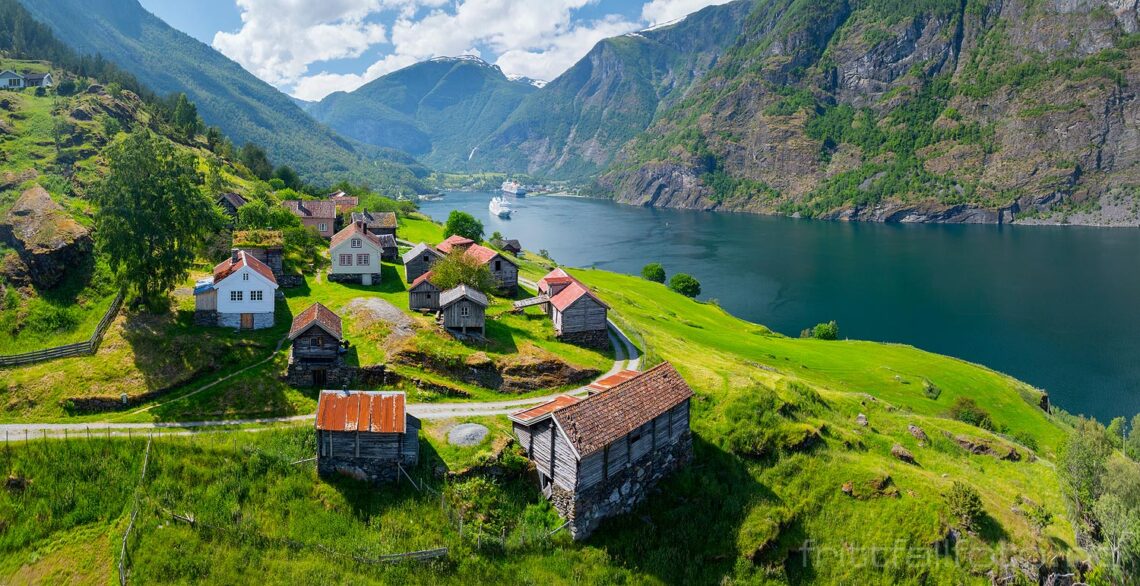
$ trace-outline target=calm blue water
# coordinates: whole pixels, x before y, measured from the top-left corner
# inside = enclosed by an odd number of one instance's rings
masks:
[[[1140,412],[1140,230],[1120,228],[900,225],[849,223],[631,207],[604,201],[551,197],[531,197],[515,200],[516,215],[508,220],[490,217],[487,206],[492,193],[452,193],[439,201],[423,203],[422,210],[440,221],[453,209],[465,210],[483,221],[488,235],[495,231],[520,240],[527,250],[547,249],[558,263],[636,274],[646,262],[661,261],[669,274],[686,271],[701,281],[705,298],[716,298],[728,312],[791,335],[820,321],[836,319],[844,337],[905,343],[984,364],[1048,390],[1054,403],[1072,411],[1107,418]]]

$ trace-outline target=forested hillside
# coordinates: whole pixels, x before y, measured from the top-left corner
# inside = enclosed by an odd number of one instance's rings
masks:
[[[742,37],[688,96],[621,152],[618,162],[602,177],[601,188],[619,201],[648,205],[749,211],[879,221],[1005,222],[1043,217],[1085,223],[1136,224],[1139,138],[1135,89],[1140,82],[1137,8],[1119,3],[1012,0],[926,0],[918,3],[887,0],[760,0],[748,18]]]

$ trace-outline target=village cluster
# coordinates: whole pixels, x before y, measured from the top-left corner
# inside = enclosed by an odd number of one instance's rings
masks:
[[[539,488],[563,517],[574,539],[587,537],[607,517],[632,510],[663,479],[692,458],[692,442],[689,424],[690,387],[668,362],[643,372],[627,370],[598,380],[579,392],[565,394],[510,415],[513,433],[534,466]],[[295,315],[287,337],[291,345],[287,378],[291,385],[324,388],[320,393],[316,420],[318,472],[323,476],[344,474],[378,483],[395,481],[418,463],[420,421],[409,412],[403,392],[344,390],[355,381],[355,370],[346,366],[343,357],[347,347],[340,316],[319,302]],[[322,200],[282,202],[307,226],[329,239],[329,281],[370,286],[382,282],[381,261],[403,261],[410,310],[434,314],[441,329],[461,340],[479,339],[486,334],[486,311],[490,304],[485,293],[462,284],[446,290],[433,281],[433,265],[450,254],[464,254],[490,269],[497,294],[516,298],[519,286],[518,241],[498,242],[503,253],[456,234],[433,246],[420,241],[399,256],[395,213],[352,212],[343,229],[336,230],[338,216],[358,206],[357,198],[338,192]],[[195,283],[195,323],[241,329],[260,329],[274,326],[274,307],[283,275],[281,242],[241,243],[236,238],[231,257],[214,267],[213,275]],[[611,344],[607,305],[586,285],[558,267],[537,282],[537,295],[512,302],[514,312],[537,305],[551,319],[556,336],[564,342],[598,348]],[[238,194],[224,194],[218,201],[232,215],[247,202]]]

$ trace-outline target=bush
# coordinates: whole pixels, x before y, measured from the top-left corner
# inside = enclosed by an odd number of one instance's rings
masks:
[[[993,421],[987,412],[977,405],[975,401],[967,397],[958,397],[955,401],[950,410],[951,417],[958,420],[993,432],[996,428]]]
[[[926,397],[932,400],[937,400],[941,393],[941,389],[929,379],[923,379],[923,392]]]
[[[676,292],[691,298],[697,297],[701,292],[701,286],[698,280],[690,275],[683,273],[677,273],[669,280],[669,288]]]
[[[666,279],[666,274],[663,266],[659,263],[649,263],[643,267],[641,274],[644,279],[658,283],[664,283]]]
[[[976,530],[986,514],[980,496],[971,486],[959,481],[955,481],[946,496],[946,501],[951,513],[960,527],[968,531]]]
[[[1038,443],[1034,437],[1025,431],[1018,431],[1012,434],[1012,439],[1017,442],[1035,452],[1039,450]]]
[[[839,333],[839,329],[836,321],[832,320],[832,321],[818,324],[812,328],[810,337],[822,340],[834,340],[838,339]]]
[[[457,210],[453,210],[449,215],[444,227],[444,238],[454,235],[458,235],[472,240],[478,242],[482,240],[484,228],[482,223],[473,217],[471,214]]]

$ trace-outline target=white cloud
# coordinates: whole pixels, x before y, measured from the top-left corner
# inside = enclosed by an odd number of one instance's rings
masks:
[[[654,26],[682,18],[707,6],[725,4],[732,0],[652,0],[643,6],[641,14],[643,20],[650,26]]]
[[[562,73],[602,39],[672,20],[708,5],[724,3],[729,0],[651,0],[642,6],[640,22],[614,15],[588,21],[576,18],[576,10],[600,0],[295,0],[235,0],[242,14],[242,28],[234,33],[218,32],[212,45],[262,79],[306,100],[317,100],[334,91],[348,91],[395,70],[432,57],[466,54],[484,55],[510,74],[548,80]],[[369,48],[389,44],[383,51],[384,56],[359,73],[332,73],[312,65],[362,56]]]

